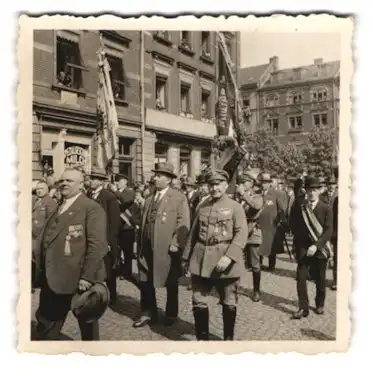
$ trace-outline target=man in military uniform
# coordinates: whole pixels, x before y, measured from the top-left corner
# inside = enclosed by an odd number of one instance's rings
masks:
[[[242,174],[239,180],[241,184],[237,186],[236,191],[243,207],[245,211],[248,225],[248,236],[247,245],[245,248],[246,266],[251,268],[253,277],[253,294],[252,299],[255,303],[260,301],[260,283],[261,277],[260,258],[260,254],[259,252],[262,241],[262,235],[261,230],[258,224],[258,220],[264,205],[263,197],[260,192],[261,190],[259,182],[257,180],[256,176],[248,171]]]
[[[197,340],[209,340],[209,312],[207,302],[207,298],[214,285],[218,292],[223,309],[224,340],[233,340],[235,327],[238,283],[243,271],[243,252],[248,236],[248,229],[244,209],[239,203],[227,197],[228,182],[229,178],[228,174],[222,170],[217,170],[210,173],[207,179],[209,184],[210,196],[199,207],[197,216],[194,221],[183,256],[184,268],[190,270],[192,276],[193,310]]]

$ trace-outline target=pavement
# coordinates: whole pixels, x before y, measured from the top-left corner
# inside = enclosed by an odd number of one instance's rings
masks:
[[[247,272],[240,281],[240,292],[235,333],[235,340],[286,340],[290,341],[299,340],[335,340],[336,332],[336,292],[328,289],[326,299],[324,315],[316,315],[312,310],[309,316],[301,320],[291,320],[291,314],[297,310],[296,275],[296,265],[285,253],[277,256],[276,270],[272,271],[263,271],[261,284],[262,294],[262,302],[254,303],[250,298],[252,286],[252,277],[251,272]],[[133,321],[137,319],[139,314],[139,291],[137,287],[128,281],[118,280],[118,302],[114,308],[108,308],[104,315],[100,320],[100,334],[102,340],[125,341],[132,341],[195,340],[191,300],[191,292],[187,288],[187,280],[181,280],[179,298],[179,319],[172,327],[165,327],[161,324],[137,329],[132,327]],[[211,340],[222,340],[223,331],[221,309],[216,296],[213,292],[209,298],[210,308],[210,324]],[[70,312],[61,333],[61,340],[80,340],[79,324]],[[158,305],[161,316],[165,313],[166,290],[162,288],[157,290]],[[39,290],[32,295],[32,319],[35,320],[34,315],[38,304]],[[314,302],[315,286],[313,282],[307,282],[311,306]],[[332,275],[331,270],[327,270],[328,285],[331,285]],[[268,265],[266,258],[263,264]]]

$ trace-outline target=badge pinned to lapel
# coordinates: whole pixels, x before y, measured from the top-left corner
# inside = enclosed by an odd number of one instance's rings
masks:
[[[268,206],[273,205],[273,201],[272,200],[268,200],[267,202],[266,200],[266,205]]]
[[[164,223],[165,223],[167,218],[167,213],[165,212],[162,213],[161,222]]]
[[[71,236],[69,235],[67,235],[65,240],[64,255],[67,256],[71,256],[71,249],[70,244]]]

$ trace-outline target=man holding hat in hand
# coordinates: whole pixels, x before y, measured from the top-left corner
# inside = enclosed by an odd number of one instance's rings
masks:
[[[102,283],[106,276],[103,258],[108,251],[106,232],[106,215],[101,206],[88,198],[80,191],[83,181],[82,172],[72,167],[64,171],[60,180],[60,188],[63,201],[57,211],[50,217],[40,237],[36,261],[37,271],[40,278],[41,289],[39,306],[36,315],[38,321],[37,330],[37,340],[57,340],[71,306],[72,299],[76,293],[84,293],[94,287],[96,283]],[[83,319],[78,319],[82,340],[99,340],[98,323],[97,318],[88,322]]]
[[[167,290],[166,314],[165,325],[172,325],[178,315],[178,281],[182,274],[181,261],[181,254],[186,243],[190,226],[190,216],[187,198],[183,193],[170,187],[172,179],[176,177],[173,170],[173,165],[169,163],[159,163],[154,170],[154,178],[155,192],[146,198],[139,241],[138,262],[141,300],[141,317],[132,325],[137,328],[142,327],[156,320],[157,316],[156,288],[165,286]]]
[[[215,170],[210,173],[207,178],[211,195],[200,204],[183,254],[184,270],[190,269],[193,295],[192,300],[196,334],[197,340],[209,340],[209,309],[207,303],[209,294],[214,286],[218,292],[223,309],[222,310],[224,327],[224,340],[233,340],[236,317],[236,308],[238,297],[238,283],[243,271],[243,250],[246,244],[248,235],[248,229],[244,210],[241,205],[227,196],[229,176],[227,172],[222,170]]]

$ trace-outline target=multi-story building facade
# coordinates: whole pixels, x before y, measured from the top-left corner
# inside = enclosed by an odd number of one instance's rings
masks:
[[[216,33],[205,31],[156,31],[147,34],[145,44],[147,52],[145,63],[145,74],[150,84],[146,93],[146,130],[154,136],[154,160],[158,162],[165,160],[172,162],[179,175],[185,174],[194,177],[198,174],[203,166],[210,162],[211,150],[211,142],[216,132],[214,119],[215,115],[216,91],[217,77],[219,77],[219,62],[222,58],[218,52],[216,40]],[[225,33],[228,49],[237,68],[240,60],[240,41],[237,33]],[[152,159],[146,167],[147,172],[153,165]],[[240,69],[236,68],[237,75]]]
[[[57,177],[69,164],[81,164],[88,172],[91,167],[93,137],[96,127],[97,71],[97,52],[100,47],[100,34],[111,68],[111,78],[119,122],[118,138],[119,154],[114,164],[115,171],[126,173],[131,181],[148,178],[155,163],[167,159],[173,163],[177,173],[194,177],[209,160],[211,140],[215,134],[214,113],[219,56],[216,47],[215,33],[202,31],[151,31],[45,30],[34,31],[33,122],[33,179],[40,179],[44,166],[52,166]],[[229,48],[235,64],[239,61],[239,39],[236,33],[226,33]]]
[[[339,127],[339,97],[340,75],[340,61],[325,62],[321,59],[315,59],[311,65],[282,70],[278,68],[280,60],[276,56],[271,58],[268,64],[240,69],[240,83],[244,104],[250,107],[252,113],[251,124],[253,131],[261,126],[268,126],[279,139],[284,142],[302,143],[310,130],[315,126],[321,126]]]

